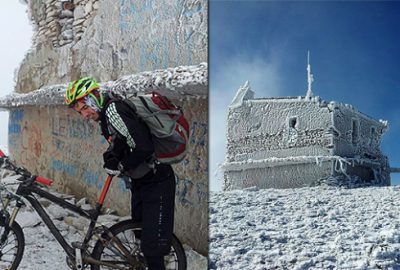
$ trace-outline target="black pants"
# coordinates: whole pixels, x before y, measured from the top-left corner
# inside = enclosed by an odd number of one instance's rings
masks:
[[[152,172],[139,179],[132,180],[131,192],[132,192],[131,202],[132,210],[132,217],[135,222],[142,224],[141,241],[141,248],[148,262],[149,269],[164,269],[159,267],[149,268],[153,265],[158,265],[163,256],[168,254],[170,250],[173,231],[174,215],[175,189],[175,176],[172,167],[169,165],[157,164],[155,173]]]

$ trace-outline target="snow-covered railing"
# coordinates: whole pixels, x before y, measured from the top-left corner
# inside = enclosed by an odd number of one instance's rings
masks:
[[[157,91],[171,98],[206,97],[208,93],[208,76],[207,63],[200,63],[199,65],[187,66],[179,66],[174,68],[170,68],[162,70],[149,71],[131,75],[124,76],[115,81],[100,83],[101,89],[111,91],[124,96],[128,96],[138,92],[146,92]],[[30,105],[40,106],[41,105],[59,105],[64,103],[64,96],[66,88],[68,84],[60,84],[46,87],[25,94],[13,93],[4,97],[0,98],[0,108],[9,108]]]

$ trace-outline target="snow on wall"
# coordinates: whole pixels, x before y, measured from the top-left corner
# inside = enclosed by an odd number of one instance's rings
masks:
[[[138,92],[146,92],[157,91],[171,98],[196,98],[205,97],[208,92],[208,78],[207,63],[202,63],[195,66],[182,66],[174,68],[169,68],[165,70],[158,70],[131,75],[124,76],[115,81],[108,82],[100,84],[102,89],[109,90],[124,96],[128,96]],[[68,84],[62,84],[45,87],[25,94],[13,93],[4,97],[0,97],[0,108],[7,108],[31,105],[59,105],[64,104],[64,95]]]
[[[225,179],[225,189],[228,190],[248,188],[252,187],[265,188],[288,188],[309,186],[314,185],[315,179],[327,179],[332,172],[332,162],[325,162],[319,166],[316,166],[315,163],[304,163],[293,165],[288,164],[283,166],[265,167],[244,170],[242,171],[229,171]]]
[[[302,100],[248,100],[243,102],[243,105],[234,109],[231,108],[228,115],[228,127],[227,138],[228,142],[227,161],[229,162],[241,160],[254,159],[260,159],[268,157],[276,157],[299,156],[306,154],[319,155],[327,155],[330,151],[325,147],[330,143],[329,134],[325,134],[325,130],[330,124],[330,115],[327,108],[321,107],[317,104]]]
[[[254,94],[247,83],[239,89],[229,108],[227,138],[227,152],[224,166],[225,189],[244,188],[253,185],[265,188],[280,188],[299,187],[319,182],[332,176],[342,176],[349,179],[354,175],[367,181],[376,181],[380,184],[390,184],[390,175],[387,157],[382,154],[379,147],[382,136],[387,129],[387,121],[377,121],[358,111],[349,105],[334,102],[328,103],[317,97],[308,98],[298,97],[254,99]],[[324,167],[319,160],[324,160]]]
[[[333,122],[336,129],[342,131],[334,137],[335,145],[334,153],[338,155],[346,156],[350,157],[355,155],[371,157],[373,156],[377,158],[382,155],[380,148],[381,138],[388,128],[388,124],[384,122],[379,122],[372,119],[363,114],[355,113],[353,108],[347,106],[341,105],[340,106],[336,106],[333,115]]]

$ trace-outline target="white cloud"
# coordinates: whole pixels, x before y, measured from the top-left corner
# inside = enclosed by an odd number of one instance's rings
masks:
[[[241,86],[248,80],[252,89],[255,93],[255,97],[267,97],[278,96],[281,91],[280,89],[281,79],[279,73],[279,62],[267,60],[256,56],[237,55],[230,58],[227,61],[214,64],[218,59],[211,59],[210,72],[210,86],[209,90],[210,100],[209,118],[210,124],[210,162],[210,190],[214,191],[221,190],[223,182],[222,174],[218,168],[224,161],[226,144],[226,126],[228,107],[240,86]]]

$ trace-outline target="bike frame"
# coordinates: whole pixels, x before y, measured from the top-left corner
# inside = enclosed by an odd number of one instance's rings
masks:
[[[59,243],[65,251],[70,259],[73,261],[75,260],[75,248],[66,241],[57,228],[36,197],[32,195],[32,193],[36,194],[43,198],[45,198],[54,203],[79,215],[91,220],[83,242],[81,248],[83,252],[82,254],[86,254],[87,245],[92,238],[95,226],[109,188],[113,177],[109,175],[107,178],[102,190],[99,200],[94,211],[86,211],[77,206],[70,203],[42,189],[36,184],[22,182],[17,189],[16,194],[26,198],[39,215]],[[85,259],[90,259],[90,263],[104,264],[101,262],[85,256]],[[17,205],[18,210],[23,204]],[[14,218],[17,215],[13,213]]]
[[[111,262],[97,260],[90,256],[87,251],[89,246],[88,244],[94,235],[95,227],[105,199],[111,184],[113,176],[108,175],[104,185],[98,202],[95,209],[90,211],[86,211],[42,189],[35,182],[50,186],[54,181],[42,177],[33,175],[23,167],[16,167],[13,163],[9,162],[4,153],[0,149],[0,157],[2,164],[6,162],[6,168],[11,169],[21,176],[19,185],[16,192],[16,196],[12,196],[7,198],[3,205],[5,210],[9,205],[11,199],[16,200],[16,206],[13,211],[11,216],[6,219],[11,227],[17,215],[19,210],[24,204],[20,197],[22,197],[29,201],[66,253],[71,262],[76,262],[76,269],[82,269],[84,264],[88,264],[103,265],[124,270],[127,268],[115,265]],[[43,198],[45,198],[58,205],[90,220],[90,223],[84,239],[82,243],[70,244],[66,241],[38,200],[33,194],[36,194]],[[105,244],[112,244],[117,250],[121,252],[130,265],[136,268],[142,263],[126,248],[122,242],[109,231],[107,227],[102,226],[100,234],[105,236],[100,236],[99,240],[103,240]],[[9,234],[6,228],[3,235]]]

